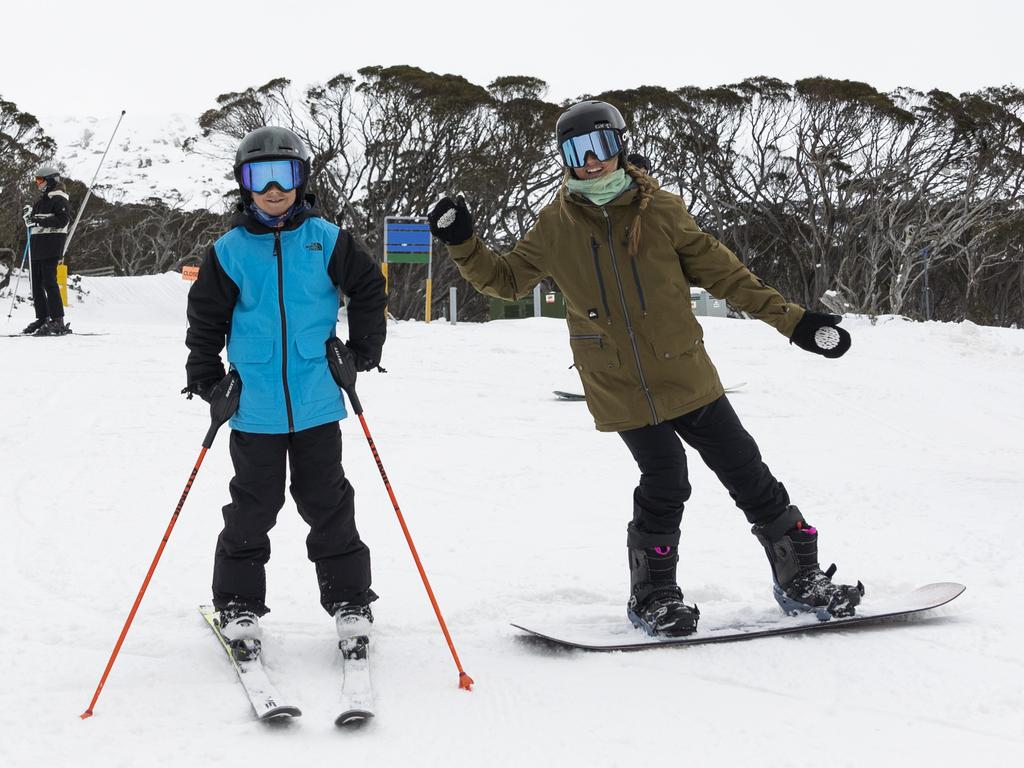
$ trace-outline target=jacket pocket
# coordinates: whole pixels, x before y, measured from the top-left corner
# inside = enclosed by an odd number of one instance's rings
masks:
[[[610,370],[618,369],[621,365],[617,349],[603,336],[599,334],[579,335],[570,336],[570,345],[573,355],[573,364],[579,371],[589,373],[598,373]]]
[[[300,358],[297,372],[299,377],[298,387],[302,403],[311,403],[331,399],[340,400],[340,391],[330,372],[326,356],[326,336],[321,332],[298,334],[295,338],[295,345]]]
[[[262,422],[273,414],[278,405],[283,403],[283,392],[280,373],[280,366],[273,364],[274,353],[277,342],[274,337],[240,337],[232,334],[227,346],[228,361],[237,370],[242,381],[242,390],[238,417]]]
[[[656,358],[663,360],[672,360],[687,355],[693,354],[702,342],[700,338],[689,337],[679,334],[666,335],[655,337],[651,342]]]

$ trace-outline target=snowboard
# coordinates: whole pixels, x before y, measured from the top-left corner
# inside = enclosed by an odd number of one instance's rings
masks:
[[[883,623],[945,605],[963,593],[966,587],[960,583],[940,582],[926,585],[910,592],[863,600],[854,616],[821,621],[813,614],[803,614],[794,617],[781,614],[745,622],[702,622],[695,634],[681,637],[653,637],[633,627],[626,618],[597,618],[583,622],[561,623],[511,624],[531,636],[554,645],[592,651],[612,651],[639,650],[659,646],[698,645],[746,640],[794,633],[851,628],[858,625]]]
[[[553,393],[558,399],[568,401],[584,401],[586,396],[581,393],[568,392],[555,390]],[[747,382],[740,382],[723,388],[726,393],[733,393],[746,386]]]

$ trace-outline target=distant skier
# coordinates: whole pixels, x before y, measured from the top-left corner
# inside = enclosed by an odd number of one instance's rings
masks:
[[[357,532],[354,517],[354,492],[343,471],[340,420],[347,416],[345,405],[327,364],[325,343],[334,336],[341,291],[348,295],[349,342],[361,372],[377,367],[386,335],[384,278],[374,260],[359,248],[349,234],[321,218],[312,196],[303,194],[310,175],[310,153],[297,135],[284,128],[267,126],[245,135],[237,149],[233,170],[243,199],[231,228],[208,251],[188,298],[187,391],[208,400],[217,396],[216,384],[226,375],[220,355],[226,341],[228,362],[242,380],[241,402],[231,422],[230,450],[235,474],[229,485],[231,502],[223,507],[224,527],[217,541],[213,577],[213,603],[220,612],[222,631],[240,653],[259,651],[258,617],[267,613],[265,567],[270,555],[269,533],[283,505],[287,464],[290,468],[290,490],[301,516],[311,529],[306,541],[309,559],[315,564],[321,604],[335,618],[341,638],[368,634],[373,619],[370,604],[377,597],[371,588],[370,553]]]
[[[803,349],[831,358],[843,355],[851,345],[849,334],[836,326],[841,317],[804,310],[759,280],[723,244],[698,229],[679,196],[663,191],[645,171],[624,160],[626,124],[618,110],[603,101],[585,101],[568,108],[556,122],[556,140],[566,171],[558,199],[542,209],[533,228],[509,252],[499,256],[474,235],[472,218],[464,200],[445,197],[428,212],[433,234],[446,244],[462,275],[482,293],[509,301],[526,296],[540,279],[551,275],[565,295],[571,350],[597,430],[620,433],[642,474],[634,493],[633,518],[626,529],[631,592],[627,607],[628,619],[651,634],[682,636],[696,630],[699,610],[685,603],[676,579],[682,511],[691,494],[683,441],[698,451],[746,516],[771,563],[777,600],[785,611],[815,611],[821,618],[852,615],[864,588],[837,584],[818,566],[817,535],[762,460],[757,444],[740,424],[704,347],[702,330],[691,309],[689,286],[700,286],[771,325]]]
[[[35,184],[42,194],[33,206],[25,206],[23,216],[26,227],[31,234],[30,249],[32,293],[36,319],[24,329],[22,333],[40,336],[61,335],[70,333],[70,328],[64,321],[65,313],[57,277],[57,266],[62,257],[70,222],[70,207],[69,196],[62,186],[59,170],[52,166],[44,165],[36,170]]]

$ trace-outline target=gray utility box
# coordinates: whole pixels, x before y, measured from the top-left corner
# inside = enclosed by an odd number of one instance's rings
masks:
[[[714,297],[705,290],[696,288],[691,288],[690,292],[691,298],[691,306],[695,315],[699,316],[728,317],[728,307],[726,301]]]

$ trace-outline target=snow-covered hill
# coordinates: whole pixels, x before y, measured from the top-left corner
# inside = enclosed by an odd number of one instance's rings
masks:
[[[821,531],[822,558],[867,585],[866,601],[933,581],[956,580],[969,586],[963,598],[925,618],[897,625],[713,646],[612,654],[549,652],[524,643],[509,623],[584,611],[623,617],[628,580],[624,538],[637,471],[618,437],[595,432],[584,403],[555,401],[552,389],[577,389],[562,321],[544,319],[471,324],[391,324],[382,373],[360,377],[360,393],[370,427],[475,690],[462,690],[357,421],[344,421],[346,469],[357,490],[357,518],[374,557],[376,721],[358,733],[334,729],[339,675],[332,622],[318,606],[314,570],[305,557],[303,526],[289,498],[274,532],[264,645],[269,672],[305,713],[288,729],[261,728],[195,606],[208,598],[212,555],[231,471],[224,432],[207,456],[92,719],[80,720],[198,453],[208,421],[203,403],[182,399],[185,282],[168,276],[83,279],[89,293],[68,312],[74,327],[109,336],[0,339],[4,450],[0,481],[2,620],[0,624],[0,765],[9,768],[44,766],[588,766],[1011,766],[1024,750],[1024,615],[1024,529],[1021,525],[1024,331],[946,324],[847,318],[855,346],[841,361],[805,354],[762,323],[706,319],[707,345],[726,383],[749,382],[730,399],[797,504]],[[752,617],[775,615],[765,557],[726,493],[691,451],[693,495],[684,518],[680,573],[683,587],[707,620],[745,607]],[[6,328],[17,330],[31,318],[20,308]]]
[[[236,187],[230,169],[230,160],[184,151],[183,142],[200,132],[194,116],[179,114],[151,114],[130,112],[125,114],[97,181],[95,192],[111,202],[141,202],[151,197],[158,197],[170,203],[178,201],[185,209],[208,208],[219,210],[223,207],[222,195]],[[39,115],[40,126],[56,141],[58,149],[54,159],[67,175],[88,184],[92,179],[119,117],[114,114],[107,116]]]

